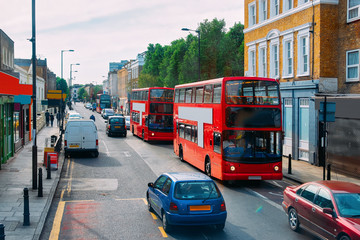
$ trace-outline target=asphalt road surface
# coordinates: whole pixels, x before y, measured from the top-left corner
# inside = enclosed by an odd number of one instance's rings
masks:
[[[165,172],[200,171],[190,165],[181,161],[173,152],[172,142],[164,143],[159,142],[151,143],[145,142],[134,136],[128,131],[127,137],[108,137],[105,132],[105,124],[99,113],[93,113],[96,117],[96,124],[98,129],[100,153],[98,158],[85,155],[72,156],[66,159],[62,170],[61,179],[51,207],[40,239],[185,239],[272,239],[276,240],[289,239],[317,239],[305,231],[297,233],[291,231],[288,225],[287,217],[281,206],[283,188],[293,183],[282,181],[274,181],[236,182],[225,186],[221,181],[216,181],[225,198],[228,214],[226,225],[223,231],[215,230],[213,226],[197,227],[177,227],[170,233],[164,233],[159,217],[148,212],[145,197],[148,182],[154,182],[161,173]],[[85,119],[89,119],[92,112],[78,103],[75,108]]]

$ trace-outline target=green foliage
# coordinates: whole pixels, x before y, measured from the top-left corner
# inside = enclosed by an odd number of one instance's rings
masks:
[[[173,87],[178,84],[193,82],[199,80],[198,71],[199,52],[198,37],[197,33],[192,32],[184,39],[179,39],[172,42],[171,45],[162,46],[159,44],[149,44],[146,54],[144,67],[139,79],[139,87],[164,86],[169,87]],[[201,80],[209,79],[226,76],[244,76],[244,35],[243,30],[245,26],[240,23],[235,23],[233,27],[227,32],[225,28],[226,24],[224,20],[219,20],[215,18],[211,21],[206,19],[200,25],[198,29],[200,32],[200,52],[201,74]]]
[[[143,73],[139,76],[138,85],[139,83],[139,88],[151,87],[162,86],[162,84],[159,80],[159,77],[151,75],[152,74]]]
[[[69,93],[68,85],[67,84],[66,80],[62,79],[58,77],[56,79],[56,88],[57,90],[61,90],[68,95]]]
[[[98,94],[102,93],[103,89],[102,90],[102,85],[94,85],[93,88],[93,94],[91,98],[93,101],[94,103],[96,100],[97,94]]]

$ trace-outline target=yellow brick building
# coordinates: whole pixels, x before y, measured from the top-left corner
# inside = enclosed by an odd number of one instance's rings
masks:
[[[283,106],[283,123],[285,134],[283,151],[284,155],[292,154],[293,158],[308,161],[313,164],[319,164],[318,157],[319,126],[317,113],[313,99],[315,94],[344,93],[359,93],[360,88],[359,79],[360,17],[360,2],[356,0],[245,0],[245,27],[244,31],[245,51],[244,61],[245,75],[250,76],[268,77],[279,79]]]

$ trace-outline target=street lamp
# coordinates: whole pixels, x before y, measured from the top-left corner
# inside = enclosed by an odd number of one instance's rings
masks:
[[[69,87],[69,101],[71,104],[72,94],[72,88],[71,90],[72,82],[72,71],[73,73],[72,68],[72,66],[75,65],[80,65],[80,63],[75,63],[77,64],[70,64],[70,72]]]
[[[74,50],[61,50],[61,77],[63,80],[63,52],[74,52]]]
[[[201,79],[201,72],[200,57],[200,30],[194,30],[187,28],[183,28],[180,30],[185,31],[192,31],[198,33],[198,81],[202,80]]]
[[[63,106],[64,101],[63,100],[63,91],[61,88],[61,92],[60,109],[60,116],[61,122],[61,126],[60,128],[62,132],[64,124],[63,117],[64,117],[63,108],[66,109]],[[61,79],[63,79],[63,53],[66,52],[73,52],[75,51],[71,49],[69,50],[61,50]]]
[[[77,64],[70,64],[70,74],[69,85],[69,89],[72,85],[72,66],[75,65],[80,65],[80,63],[75,63]]]

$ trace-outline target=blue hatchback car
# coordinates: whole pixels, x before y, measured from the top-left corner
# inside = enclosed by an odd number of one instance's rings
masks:
[[[186,172],[184,173],[164,173],[153,183],[149,183],[146,195],[148,204],[149,211],[153,211],[159,215],[162,220],[163,227],[166,232],[170,231],[171,227],[174,225],[192,225],[214,225],[217,229],[221,230],[224,228],[227,215],[226,207],[224,199],[220,191],[214,181],[207,176],[201,173]]]

